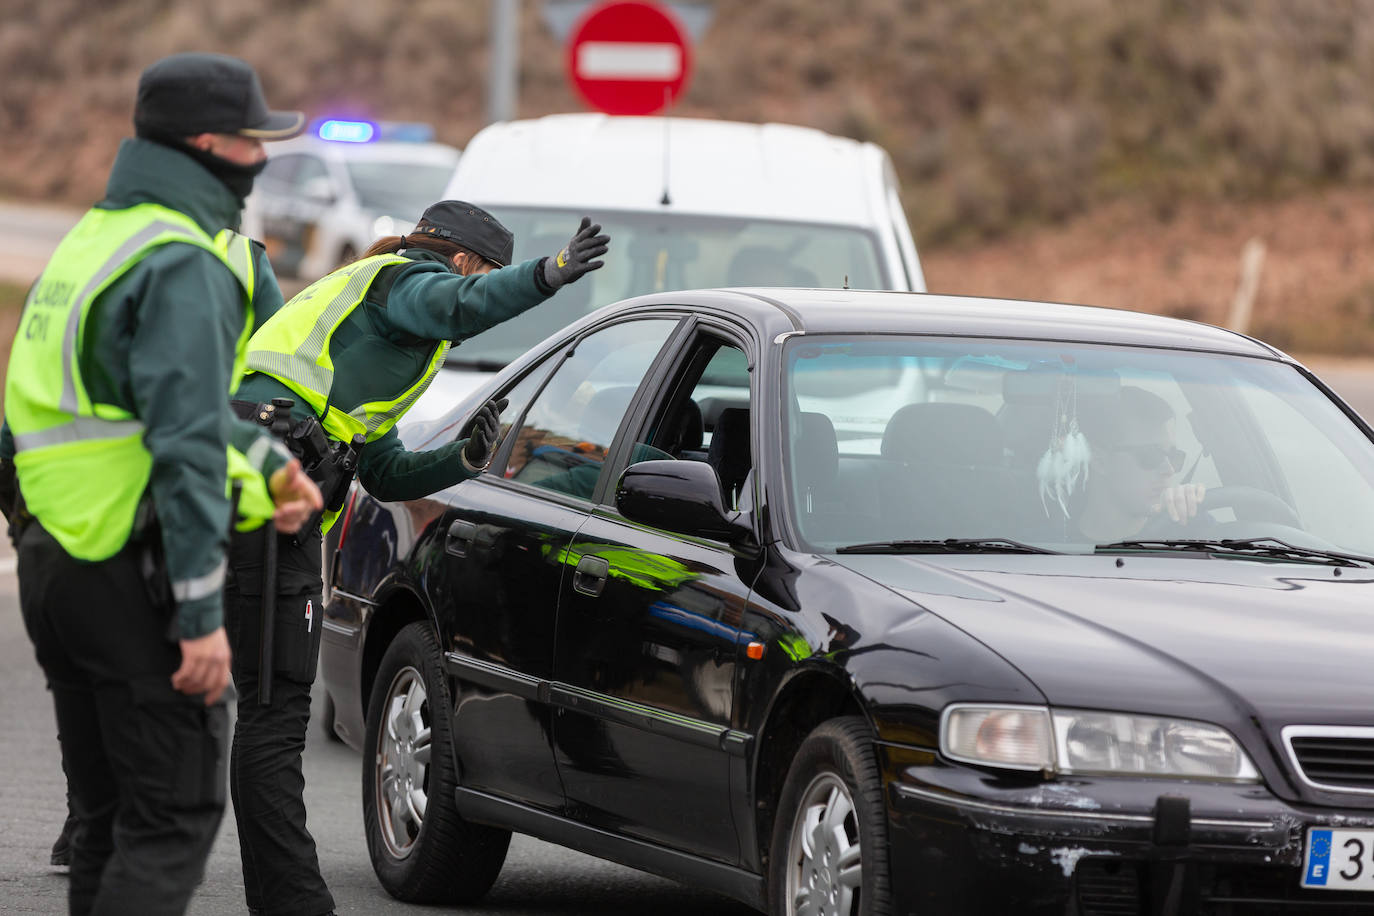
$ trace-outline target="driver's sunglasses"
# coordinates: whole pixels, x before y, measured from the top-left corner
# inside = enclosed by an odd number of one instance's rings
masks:
[[[1166,458],[1174,473],[1182,470],[1186,456],[1184,451],[1176,447],[1166,447],[1156,444],[1144,444],[1131,446],[1116,446],[1113,451],[1131,453],[1142,470],[1157,470],[1162,462]]]

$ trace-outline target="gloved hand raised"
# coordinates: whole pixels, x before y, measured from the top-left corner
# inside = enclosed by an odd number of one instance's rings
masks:
[[[499,437],[499,423],[500,413],[508,404],[508,400],[504,398],[499,401],[489,400],[476,412],[469,423],[468,440],[462,451],[462,457],[470,470],[477,471],[485,469],[491,459],[493,449]]]
[[[544,260],[544,279],[549,286],[556,289],[579,278],[586,273],[604,266],[604,261],[596,260],[608,251],[609,236],[600,234],[601,228],[599,224],[592,224],[589,217],[583,217],[580,226],[565,248]]]

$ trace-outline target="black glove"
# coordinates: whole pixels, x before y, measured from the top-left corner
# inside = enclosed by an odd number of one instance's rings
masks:
[[[608,251],[609,236],[600,234],[600,224],[592,224],[590,218],[583,216],[579,228],[565,248],[544,260],[544,278],[548,286],[556,289],[576,280],[586,273],[604,266],[604,261],[596,260]]]
[[[508,400],[503,398],[499,401],[489,400],[475,413],[468,426],[468,440],[462,451],[462,457],[471,469],[482,470],[489,464],[493,449],[498,440],[500,412],[507,406]]]

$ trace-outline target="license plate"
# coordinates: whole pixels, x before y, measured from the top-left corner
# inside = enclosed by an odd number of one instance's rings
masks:
[[[1374,892],[1374,829],[1343,829],[1309,828],[1307,833],[1305,863],[1301,886],[1307,888]]]

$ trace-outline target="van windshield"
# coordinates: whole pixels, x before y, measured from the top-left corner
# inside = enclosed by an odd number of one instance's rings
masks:
[[[605,266],[564,289],[539,307],[463,342],[450,353],[449,362],[497,369],[561,328],[604,305],[633,296],[677,289],[745,286],[890,288],[894,280],[881,268],[876,238],[868,231],[852,227],[744,219],[648,213],[589,213],[612,239]],[[492,207],[494,214],[515,234],[514,263],[551,254],[563,247],[579,223],[583,211]]]

